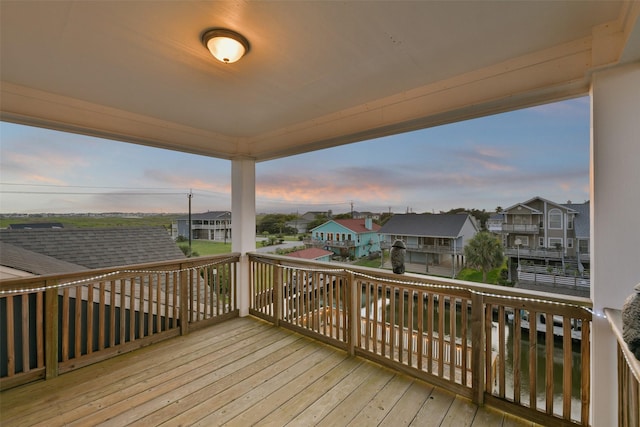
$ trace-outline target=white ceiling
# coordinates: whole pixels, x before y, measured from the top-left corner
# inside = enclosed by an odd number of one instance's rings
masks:
[[[0,1],[0,63],[2,120],[46,127],[224,158],[248,157],[263,160],[513,109],[587,93],[592,70],[640,59],[640,2],[598,1],[224,1]],[[252,45],[247,56],[235,64],[217,63],[200,42],[201,33],[212,27],[225,27],[242,33]]]

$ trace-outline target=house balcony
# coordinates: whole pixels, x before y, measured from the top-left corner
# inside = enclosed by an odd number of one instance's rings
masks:
[[[455,248],[451,246],[447,245],[436,245],[414,244],[405,242],[406,249],[409,251],[426,253],[449,254],[462,254],[463,250],[459,247]],[[380,245],[382,249],[386,249],[389,250],[392,246],[391,242],[382,241]]]
[[[519,256],[525,258],[546,259],[561,260],[563,256],[564,249],[546,248],[532,248],[520,247],[519,249],[515,247],[504,248],[505,255],[511,257],[515,257]]]
[[[589,425],[591,306],[590,300],[411,274],[397,275],[381,270],[252,253],[245,264],[237,252],[228,255],[0,281],[2,321],[0,420],[3,425],[130,424],[190,423],[240,425],[327,424],[421,425],[436,420],[457,425],[498,425],[507,420],[515,425]],[[638,411],[637,394],[627,393],[620,405]],[[239,318],[245,298],[249,315]]]
[[[303,240],[303,244],[315,247],[323,247],[346,248],[354,248],[357,246],[355,241],[351,240],[341,240],[343,241],[335,240],[326,240],[306,238]]]
[[[540,229],[539,225],[529,224],[510,224],[504,223],[501,227],[501,231],[506,233],[510,233],[515,232],[525,234],[538,234]]]

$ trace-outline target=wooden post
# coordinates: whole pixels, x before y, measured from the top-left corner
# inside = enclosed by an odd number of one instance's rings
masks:
[[[274,318],[275,316],[274,323],[277,326],[279,326],[282,319],[283,303],[283,269],[281,265],[275,265],[273,273],[273,291],[272,296],[275,309]]]
[[[486,355],[485,350],[485,321],[483,296],[479,294],[474,294],[471,296],[472,306],[471,316],[472,358],[471,364],[472,370],[472,401],[481,406],[484,402],[485,376],[485,359]]]
[[[184,264],[180,264],[180,305],[179,309],[180,321],[180,332],[182,336],[188,334],[188,328],[189,320],[188,316],[189,300],[189,289],[190,283],[189,270],[185,270]]]
[[[58,288],[54,286],[58,283],[56,282],[45,281],[45,320],[44,324],[45,336],[45,379],[57,377],[59,372],[58,367],[58,344],[59,330],[58,325],[59,321],[58,310]]]
[[[348,288],[350,291],[350,300],[348,306],[347,305],[349,311],[348,316],[349,321],[347,326],[348,328],[349,345],[348,346],[350,355],[355,356],[355,348],[359,331],[359,300],[360,300],[354,273],[350,272],[348,276]]]

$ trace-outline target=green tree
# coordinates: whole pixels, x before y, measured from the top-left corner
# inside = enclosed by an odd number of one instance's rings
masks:
[[[465,246],[464,251],[466,262],[469,267],[478,269],[482,271],[483,281],[486,283],[487,272],[493,269],[501,266],[504,260],[503,249],[502,245],[497,238],[488,232],[483,231],[479,233]]]

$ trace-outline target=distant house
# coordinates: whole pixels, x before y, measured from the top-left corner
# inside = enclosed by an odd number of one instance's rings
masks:
[[[64,228],[63,224],[58,222],[43,222],[41,223],[33,223],[11,224],[8,227],[8,229],[20,230],[21,229],[59,229]]]
[[[470,214],[410,214],[394,214],[379,231],[382,236],[383,249],[389,249],[395,240],[402,240],[407,248],[405,259],[405,264],[413,264],[424,265],[423,271],[441,275],[454,276],[463,266],[464,245],[479,232],[476,222]]]
[[[172,236],[175,240],[179,237],[189,239],[189,229],[191,229],[191,239],[197,239],[219,241],[227,242],[231,240],[231,211],[210,211],[203,213],[191,214],[191,223],[189,226],[189,216],[178,218],[172,225]]]
[[[321,247],[332,252],[336,255],[345,258],[360,258],[380,251],[379,234],[380,226],[374,223],[370,217],[365,219],[340,219],[328,221],[321,225],[316,227],[311,230],[311,238],[305,241],[306,244],[315,247]]]
[[[115,228],[42,229],[0,230],[0,267],[37,274],[62,273],[91,269],[119,266],[186,258],[182,252],[163,227],[119,227]]]
[[[380,213],[375,213],[367,211],[360,212],[358,211],[353,211],[352,216],[353,219],[361,219],[370,218],[374,220],[380,220],[381,216]]]
[[[491,215],[487,220],[486,225],[488,231],[492,233],[500,233],[502,230],[502,225],[504,221],[504,213],[496,213]]]
[[[582,279],[579,284],[588,286],[588,281],[590,262],[589,244],[590,234],[590,223],[589,202],[578,204],[571,203],[561,204],[539,197],[535,197],[527,201],[510,206],[503,211],[503,220],[500,231],[507,256],[511,267],[509,273],[518,273],[518,279],[535,282],[551,280],[558,282],[557,278],[548,278],[543,275],[548,273]],[[573,279],[570,284],[574,287],[577,282]]]
[[[333,211],[309,211],[293,220],[286,222],[285,225],[292,228],[296,229],[298,234],[303,234],[308,232],[308,225],[315,220],[318,216],[327,217],[331,217]]]
[[[295,251],[287,254],[287,256],[297,258],[318,261],[330,261],[334,253],[325,249],[317,248],[312,247],[301,250]]]

